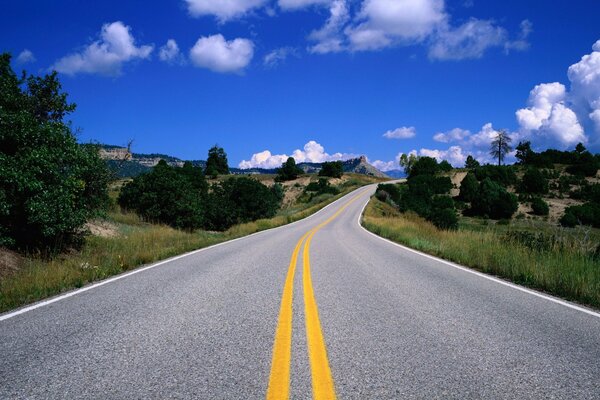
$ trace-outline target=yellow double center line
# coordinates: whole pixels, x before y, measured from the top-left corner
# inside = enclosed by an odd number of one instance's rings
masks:
[[[295,246],[289,266],[284,287],[273,348],[272,364],[268,389],[266,398],[270,400],[289,399],[292,330],[293,300],[293,293],[294,279],[298,258],[302,244],[305,240],[303,252],[303,289],[305,309],[306,333],[311,371],[313,394],[313,399],[336,399],[334,383],[329,365],[326,348],[318,313],[318,309],[314,294],[310,270],[310,245],[315,234],[338,216],[352,203],[366,192],[362,192],[351,199],[333,215],[325,221],[303,235]]]

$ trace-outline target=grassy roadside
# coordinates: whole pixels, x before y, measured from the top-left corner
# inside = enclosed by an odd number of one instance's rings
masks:
[[[399,213],[396,209],[376,199],[372,198],[365,210],[363,226],[375,234],[423,252],[467,266],[483,272],[502,277],[517,283],[598,308],[600,308],[600,258],[594,256],[575,241],[566,240],[559,246],[527,246],[507,238],[506,233],[489,230],[472,230],[464,226],[456,231],[442,231],[416,215]]]
[[[357,188],[378,181],[367,177],[355,177],[345,183],[340,194],[335,196],[327,195],[320,196],[305,204],[300,204],[282,211],[274,217],[234,226],[224,232],[213,232],[199,231],[191,233],[177,230],[167,226],[147,223],[134,214],[115,211],[110,212],[107,217],[107,222],[117,229],[113,237],[89,236],[84,245],[79,251],[61,255],[48,261],[38,257],[26,257],[18,271],[0,280],[0,313],[23,305],[127,271],[134,269],[142,265],[165,259],[173,256],[297,221],[310,215]]]

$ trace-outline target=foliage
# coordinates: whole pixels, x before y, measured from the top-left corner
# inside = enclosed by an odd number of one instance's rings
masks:
[[[419,157],[414,163],[411,168],[408,174],[408,179],[410,179],[420,175],[429,175],[434,176],[439,170],[439,166],[436,159],[431,157]]]
[[[324,178],[320,178],[315,182],[311,182],[306,186],[305,191],[308,192],[316,192],[315,195],[324,194],[337,194],[341,191],[335,187],[331,186],[328,180]]]
[[[475,169],[474,172],[476,177],[480,182],[487,178],[505,187],[513,186],[517,181],[517,177],[514,171],[514,168],[510,166],[505,166],[485,165]]]
[[[548,179],[541,173],[539,169],[535,168],[529,168],[524,174],[522,178],[518,188],[519,192],[523,193],[532,194],[544,194],[548,193],[549,187],[548,183]]]
[[[580,154],[579,154],[574,164],[567,167],[566,171],[571,174],[579,176],[586,176],[591,177],[595,176],[600,166],[600,163],[590,152],[586,151]]]
[[[452,170],[453,168],[451,164],[446,160],[442,160],[438,165],[439,171],[446,172],[448,172]]]
[[[274,216],[279,208],[283,197],[283,191],[280,185],[276,185],[270,188],[254,179],[243,177],[230,178],[223,182],[213,185],[207,200],[207,214],[205,228],[211,230],[222,231],[236,224],[244,223]]]
[[[403,191],[400,187],[405,187],[398,184],[379,184],[376,191],[376,196],[379,196],[380,200],[388,202],[394,205],[398,205],[401,200]]]
[[[582,205],[571,206],[566,208],[563,216],[560,221],[561,225],[569,227],[575,226],[577,224],[592,226],[596,228],[600,228],[600,204],[592,202],[589,202]]]
[[[220,174],[225,175],[229,174],[229,169],[227,155],[223,148],[216,145],[209,149],[208,153],[208,157],[206,163],[206,169],[205,171],[206,175],[213,177],[213,178]]]
[[[285,163],[283,163],[281,168],[277,169],[277,175],[275,179],[278,182],[288,181],[297,179],[298,176],[304,172],[297,166],[294,157],[289,157]]]
[[[534,197],[531,202],[532,211],[534,215],[545,216],[549,214],[549,206],[546,201],[539,197]]]
[[[343,165],[342,161],[335,161],[333,162],[325,162],[322,164],[322,168],[319,172],[319,176],[338,178],[341,178],[343,175]]]
[[[122,188],[118,201],[122,208],[136,212],[146,220],[153,222],[160,222],[181,229],[193,230],[202,227],[205,222],[205,202],[207,195],[207,185],[201,168],[192,166],[191,163],[187,163],[181,168],[170,166],[162,159],[149,173],[138,176]]]
[[[79,145],[68,123],[62,119],[75,110],[75,104],[69,103],[55,72],[41,77],[29,76],[18,79],[10,65],[10,55],[3,53],[0,57],[0,246],[22,249],[53,251],[81,241],[83,233],[82,226],[91,218],[97,215],[108,203],[107,186],[109,175],[106,165],[99,157],[97,147],[92,145]]]
[[[501,130],[496,133],[495,137],[491,142],[489,154],[493,157],[498,159],[498,165],[500,166],[505,157],[512,149],[510,145],[511,139],[507,132],[505,130]]]
[[[470,155],[468,155],[465,164],[465,168],[472,169],[476,168],[480,166],[480,163],[474,158]]]
[[[405,173],[408,175],[410,174],[412,167],[418,160],[421,157],[419,157],[412,153],[410,154],[403,153],[400,158],[399,163],[400,166],[403,167]]]
[[[460,186],[459,199],[466,202],[471,202],[478,195],[479,187],[479,183],[474,173],[470,171],[463,179]]]
[[[480,184],[478,195],[471,201],[471,207],[466,214],[478,216],[486,216],[493,219],[511,218],[518,207],[517,198],[512,194],[507,192],[504,188],[493,181],[489,178],[485,178]]]

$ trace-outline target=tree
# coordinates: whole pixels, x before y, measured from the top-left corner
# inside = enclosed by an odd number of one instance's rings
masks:
[[[531,148],[531,144],[529,140],[524,142],[520,142],[516,147],[516,157],[519,161],[518,160],[519,164],[525,165],[529,165],[533,163],[533,159],[535,155],[534,151]]]
[[[443,172],[448,172],[452,170],[453,168],[451,164],[446,160],[442,160],[439,164],[439,170]]]
[[[470,155],[468,155],[465,164],[465,168],[472,169],[476,168],[480,166],[480,163]]]
[[[586,150],[585,146],[584,146],[581,142],[576,145],[575,152],[580,155],[581,154],[585,152]]]
[[[469,172],[461,182],[459,195],[459,199],[466,202],[471,202],[478,194],[479,187],[479,183],[473,172]]]
[[[548,193],[549,188],[548,179],[541,173],[539,169],[535,168],[529,168],[524,174],[520,183],[518,186],[519,192],[523,193],[532,194],[544,194]]]
[[[439,170],[439,166],[436,159],[431,157],[418,157],[411,167],[408,175],[409,179],[421,175],[435,175]]]
[[[336,161],[332,162],[325,162],[322,164],[322,168],[319,172],[318,176],[323,176],[337,178],[341,178],[343,174],[343,165],[342,161]]]
[[[39,77],[25,75],[19,80],[10,65],[11,56],[3,53],[0,57],[0,245],[20,249],[55,251],[70,245],[80,243],[83,236],[83,225],[91,218],[97,216],[108,203],[107,186],[109,175],[106,165],[99,156],[98,147],[93,145],[79,145],[64,117],[75,110],[76,104],[68,102],[55,72]]]
[[[216,145],[209,149],[208,154],[206,165],[206,175],[213,177],[215,177],[220,174],[223,175],[229,175],[229,170],[227,156],[223,148]]]
[[[472,215],[485,216],[494,219],[510,219],[518,207],[517,198],[512,193],[508,193],[505,189],[490,179],[486,177],[480,184],[478,195],[472,199],[470,212]]]
[[[419,158],[419,157],[414,154],[415,153],[407,154],[403,153],[400,158],[399,163],[402,168],[403,166],[404,172],[408,175],[409,175],[413,165],[416,163]]]
[[[277,175],[275,179],[277,182],[288,181],[297,179],[298,175],[302,174],[303,172],[296,164],[294,157],[288,157],[287,161],[281,165],[283,166],[277,170]]]
[[[505,157],[512,149],[510,146],[511,139],[508,134],[505,130],[501,130],[496,133],[496,137],[492,140],[490,148],[490,155],[493,157],[498,159],[498,165],[500,166]]]

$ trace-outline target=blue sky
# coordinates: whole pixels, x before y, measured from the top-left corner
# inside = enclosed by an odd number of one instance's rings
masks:
[[[273,167],[290,154],[300,161],[321,161],[364,154],[381,169],[395,169],[399,154],[414,151],[460,164],[469,153],[486,162],[489,139],[497,129],[506,128],[516,141],[529,139],[538,150],[550,146],[569,149],[581,140],[593,149],[600,150],[600,41],[600,1],[574,1],[390,0],[177,0],[158,2],[124,1],[59,1],[5,1],[0,18],[0,49],[14,53],[14,69],[40,73],[57,68],[66,91],[79,108],[71,117],[75,126],[81,128],[80,139],[120,145],[133,138],[135,152],[161,152],[187,159],[204,159],[208,148],[215,143],[225,147],[232,165]]]

